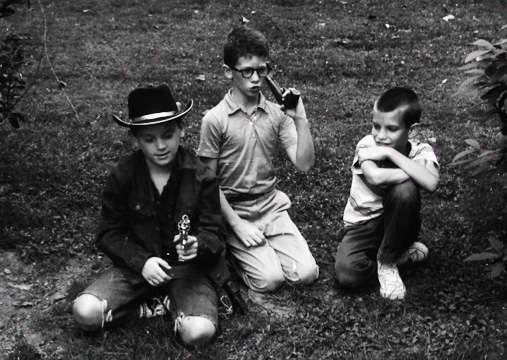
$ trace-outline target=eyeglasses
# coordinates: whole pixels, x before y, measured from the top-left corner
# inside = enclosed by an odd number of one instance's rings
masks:
[[[268,62],[267,66],[254,69],[255,68],[250,68],[238,69],[233,67],[229,67],[233,70],[237,71],[241,73],[243,78],[250,78],[252,77],[254,72],[257,72],[258,77],[264,77],[268,75],[271,71],[271,67],[269,63]]]

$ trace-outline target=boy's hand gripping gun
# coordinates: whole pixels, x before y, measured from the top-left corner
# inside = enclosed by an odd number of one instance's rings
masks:
[[[296,90],[292,90],[283,88],[270,76],[268,74],[265,78],[268,86],[272,92],[276,100],[279,104],[284,105],[286,109],[292,109],[296,107],[298,103],[300,96],[300,92]],[[283,95],[286,91],[290,91],[284,97]]]

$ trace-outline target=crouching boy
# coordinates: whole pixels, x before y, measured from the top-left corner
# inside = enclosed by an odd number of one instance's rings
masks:
[[[180,146],[183,116],[191,110],[193,102],[189,102],[184,109],[174,99],[168,87],[163,85],[158,87],[139,88],[132,91],[128,96],[129,121],[114,117],[117,123],[130,128],[139,149],[119,163],[110,174],[103,193],[101,214],[97,242],[97,247],[110,257],[115,265],[99,277],[76,298],[73,307],[74,319],[83,330],[95,330],[127,318],[138,317],[148,317],[170,313],[176,321],[175,328],[185,344],[203,345],[211,341],[217,329],[217,298],[215,284],[225,277],[227,268],[219,265],[225,263],[219,259],[225,248],[225,224],[221,214],[218,183],[196,157]]]
[[[358,287],[374,279],[376,273],[378,277],[381,296],[390,299],[401,299],[405,297],[406,290],[396,266],[412,261],[423,261],[426,257],[429,249],[423,244],[416,241],[420,230],[420,188],[432,193],[436,190],[439,182],[438,163],[432,147],[428,144],[409,139],[409,131],[420,120],[421,108],[417,95],[410,89],[397,87],[386,91],[375,103],[373,110],[373,124],[371,134],[363,138],[357,145],[352,167],[353,176],[350,194],[344,213],[343,239],[338,247],[335,266],[336,277],[341,286]]]

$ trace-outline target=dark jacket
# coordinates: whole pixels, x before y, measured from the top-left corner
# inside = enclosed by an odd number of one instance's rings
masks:
[[[159,227],[159,218],[156,210],[158,203],[158,194],[151,180],[144,156],[140,149],[120,162],[112,171],[108,178],[102,197],[102,208],[98,234],[96,241],[97,247],[110,257],[117,266],[129,268],[140,275],[146,261],[151,257],[164,257],[162,250],[162,233]],[[190,219],[191,229],[189,233],[197,238],[198,246],[197,257],[190,261],[198,268],[209,275],[219,286],[228,275],[227,267],[223,259],[226,231],[219,200],[219,189],[216,179],[210,176],[204,164],[188,151],[179,147],[171,176],[178,180],[172,201],[173,211],[168,212],[177,234],[177,223],[185,213]]]

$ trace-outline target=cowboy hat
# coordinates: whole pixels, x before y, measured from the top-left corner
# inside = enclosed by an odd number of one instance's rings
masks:
[[[158,124],[180,118],[187,114],[191,109],[193,105],[193,100],[189,101],[183,110],[181,104],[175,101],[169,88],[167,85],[161,85],[157,87],[150,86],[145,88],[137,88],[129,93],[128,100],[129,120],[124,120],[113,114],[113,118],[120,126],[133,127]]]

